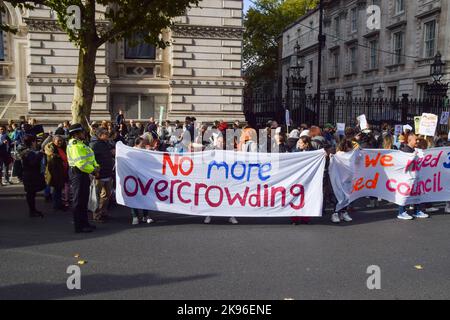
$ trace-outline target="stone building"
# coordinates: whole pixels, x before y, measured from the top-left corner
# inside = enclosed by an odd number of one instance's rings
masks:
[[[324,14],[324,32],[326,36],[326,42],[323,50],[322,79],[321,92],[330,95],[351,97],[398,98],[407,93],[411,98],[422,98],[425,94],[425,85],[430,82],[430,66],[438,50],[442,55],[442,60],[447,62],[445,80],[450,82],[450,8],[450,2],[443,0],[419,0],[415,1],[397,0],[337,0],[327,2]],[[305,93],[313,95],[316,93],[318,48],[319,11],[315,10],[300,18],[282,33],[282,59],[281,68],[284,83],[287,71],[297,40],[301,46],[304,64],[304,74],[308,79]],[[373,12],[367,10],[372,4],[380,7],[380,29],[370,23]],[[285,87],[283,82],[283,97]]]
[[[232,120],[243,120],[242,103],[242,92],[244,85],[241,73],[242,33],[242,0],[202,0],[199,7],[188,10],[185,16],[177,17],[174,28],[162,32],[163,37],[173,43],[165,51],[144,43],[135,47],[129,46],[127,41],[104,45],[98,52],[96,66],[97,83],[91,119],[109,119],[119,108],[124,110],[128,119],[147,120],[150,116],[158,119],[162,110],[164,119],[183,119],[187,115],[194,115],[198,120],[209,121],[217,119]],[[7,13],[1,16],[1,20],[19,28],[17,35],[1,33],[0,48],[0,120],[26,115],[47,123],[56,123],[69,118],[79,52],[58,27],[54,13],[43,5],[32,11],[15,9],[7,2],[3,2]],[[98,6],[97,19],[102,20],[104,9]]]

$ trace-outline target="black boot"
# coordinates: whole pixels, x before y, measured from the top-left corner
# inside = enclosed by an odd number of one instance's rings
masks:
[[[44,218],[44,216],[42,212],[35,210],[34,211],[30,211],[30,218]]]

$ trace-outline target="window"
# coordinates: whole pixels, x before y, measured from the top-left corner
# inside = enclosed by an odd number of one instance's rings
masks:
[[[427,23],[425,23],[425,52],[425,56],[426,58],[430,58],[435,56],[436,46],[436,21],[434,20]]]
[[[351,8],[351,32],[356,32],[358,28],[358,12],[357,8],[353,8],[352,10]]]
[[[4,31],[0,30],[0,61],[4,61],[5,57],[4,53],[4,49],[3,40],[4,42],[3,32]],[[1,13],[0,14],[0,24],[2,24],[2,20]]]
[[[125,40],[125,59],[155,59],[156,55],[156,51],[155,46],[148,44],[143,41],[143,37],[138,35],[131,40]]]
[[[373,90],[371,89],[366,89],[365,92],[365,97],[368,99],[372,99],[373,94]]]
[[[350,73],[355,74],[358,72],[357,65],[357,49],[356,47],[353,47],[349,48],[349,55],[350,69]]]
[[[373,40],[369,42],[369,69],[377,69],[378,67],[378,40]]]
[[[389,87],[388,90],[389,98],[393,100],[396,99],[397,99],[397,87],[395,86],[391,86],[393,87]]]
[[[353,95],[352,91],[346,91],[346,98],[347,100],[351,100]]]
[[[313,83],[314,79],[314,67],[312,59],[310,62],[309,60],[309,82],[312,83]]]
[[[334,21],[335,23],[335,35],[338,39],[340,36],[340,19],[339,17],[335,17]]]
[[[404,12],[405,10],[405,5],[404,0],[395,0],[395,14],[400,14]]]
[[[147,119],[151,117],[158,118],[159,116],[160,106],[167,107],[167,96],[159,95],[130,94],[129,94],[116,94],[112,96],[113,104],[113,112],[117,114],[118,110],[124,110],[127,119]]]
[[[331,77],[334,78],[338,78],[339,76],[339,53],[340,52],[336,51],[332,53],[332,61],[333,63],[331,71]]]
[[[404,33],[405,32],[401,31],[393,34],[393,39],[394,59],[393,64],[399,64],[403,63],[404,47]]]
[[[417,86],[417,97],[418,99],[422,99],[426,98],[426,89],[427,83],[419,83]]]

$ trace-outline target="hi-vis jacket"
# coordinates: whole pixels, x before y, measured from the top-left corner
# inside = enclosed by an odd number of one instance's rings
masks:
[[[94,153],[92,149],[81,141],[76,139],[70,139],[67,148],[67,152],[68,162],[70,167],[77,167],[81,171],[85,173],[91,174],[99,165],[96,161]]]

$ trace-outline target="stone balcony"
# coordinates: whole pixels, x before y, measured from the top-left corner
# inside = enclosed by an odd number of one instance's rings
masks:
[[[154,60],[130,59],[118,59],[114,61],[117,66],[119,77],[122,78],[164,78],[168,76],[164,72],[164,61]]]

